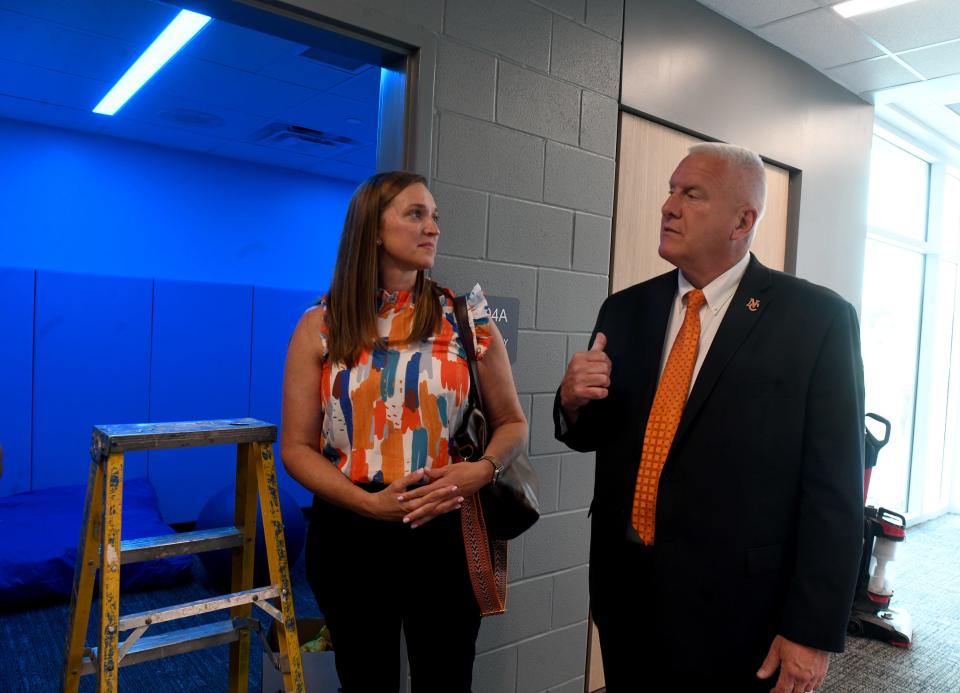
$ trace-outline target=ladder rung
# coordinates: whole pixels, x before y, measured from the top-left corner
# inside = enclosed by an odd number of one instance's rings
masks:
[[[119,619],[118,630],[122,632],[127,630],[234,607],[263,600],[275,598],[280,595],[279,587],[272,585],[265,587],[257,588],[228,594],[176,605],[165,609],[146,611],[128,615]]]
[[[95,426],[93,430],[93,448],[104,453],[115,453],[127,451],[260,442],[271,443],[276,440],[277,433],[276,426],[253,418],[198,421],[108,425]]]
[[[249,622],[236,624],[228,620],[178,630],[167,633],[142,637],[118,663],[121,667],[233,642],[239,638],[239,630],[253,625]],[[94,659],[84,656],[80,675],[95,673],[95,659],[98,654],[98,648],[92,648]]]
[[[121,541],[121,564],[126,564],[167,557],[188,554],[195,554],[214,550],[241,547],[243,543],[243,534],[237,527],[224,527]]]

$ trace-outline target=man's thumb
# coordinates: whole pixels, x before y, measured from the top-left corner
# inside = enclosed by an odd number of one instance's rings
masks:
[[[595,337],[594,342],[590,350],[590,351],[597,352],[597,351],[602,352],[605,348],[607,340],[605,336],[602,332],[598,332]]]
[[[762,665],[756,674],[759,679],[768,679],[775,673],[779,665],[779,655],[778,651],[775,647],[771,647]]]

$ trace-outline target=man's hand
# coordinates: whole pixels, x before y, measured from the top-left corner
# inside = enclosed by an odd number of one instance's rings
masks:
[[[817,690],[822,684],[829,666],[829,652],[805,646],[778,635],[774,638],[770,650],[756,676],[761,679],[769,679],[780,666],[780,673],[776,686],[770,693],[804,693]]]
[[[560,401],[568,422],[575,422],[580,408],[590,401],[607,398],[612,365],[610,359],[604,352],[606,337],[602,332],[598,332],[590,351],[575,353],[568,366],[560,387]]]

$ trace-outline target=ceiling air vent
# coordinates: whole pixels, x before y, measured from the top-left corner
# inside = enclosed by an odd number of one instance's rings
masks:
[[[344,136],[317,130],[297,125],[276,122],[268,125],[255,132],[250,138],[250,142],[262,145],[319,157],[328,157],[333,154],[351,149],[360,144],[357,140]]]

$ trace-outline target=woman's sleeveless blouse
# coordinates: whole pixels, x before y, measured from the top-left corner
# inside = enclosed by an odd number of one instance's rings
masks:
[[[452,292],[445,289],[440,297],[442,316],[440,330],[427,340],[419,343],[402,344],[410,331],[414,310],[412,292],[380,292],[378,300],[378,332],[387,346],[364,352],[353,368],[326,359],[326,329],[322,334],[324,357],[320,384],[324,416],[321,439],[321,452],[355,483],[375,482],[388,484],[416,469],[442,467],[450,462],[449,442],[460,423],[468,398],[470,375],[454,312]],[[489,309],[480,286],[476,285],[467,296],[468,315],[474,331],[477,359],[483,359],[491,337]],[[325,296],[319,304],[326,309]]]

